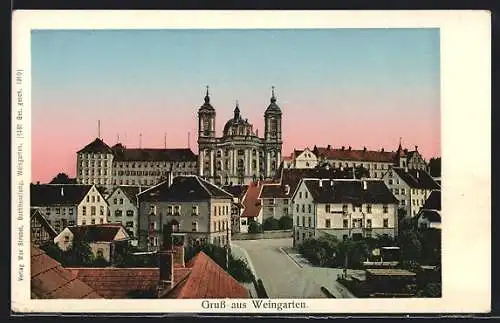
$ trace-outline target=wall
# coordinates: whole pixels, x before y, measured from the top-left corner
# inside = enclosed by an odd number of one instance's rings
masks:
[[[77,210],[78,210],[76,205],[53,205],[51,206],[38,207],[40,212],[46,219],[49,223],[58,233],[62,231],[66,226],[76,225],[77,221]],[[57,225],[59,222],[59,226]]]
[[[232,239],[233,240],[248,240],[267,239],[271,239],[290,238],[294,235],[292,230],[276,230],[274,231],[268,231],[261,233],[237,233],[233,234]]]
[[[102,249],[103,253],[103,258],[108,262],[110,262],[111,256],[111,243],[109,242],[90,242],[89,245],[94,256],[97,257],[97,253],[99,249]]]
[[[288,215],[291,216],[293,212],[291,203],[291,199],[286,198],[264,198],[261,199],[262,203],[262,208],[263,220],[272,217],[278,219],[285,215],[285,209],[288,209]]]
[[[96,224],[107,223],[108,213],[108,205],[106,201],[102,195],[98,192],[95,186],[92,186],[88,193],[86,195],[83,200],[78,206],[77,221],[77,225],[84,225],[84,221],[86,225],[92,224],[92,220],[94,220]],[[95,207],[95,215],[92,215],[91,210],[92,205]],[[86,215],[83,215],[83,210],[84,206],[86,209]],[[101,206],[103,210],[101,215]]]
[[[122,190],[118,187],[113,193],[107,200],[109,205],[109,210],[108,223],[120,223],[128,230],[133,231],[130,237],[133,241],[138,239],[138,229],[139,225],[138,220],[138,215],[139,211],[136,205],[136,201],[130,201],[126,194],[124,194]],[[121,216],[117,216],[116,213],[117,210],[122,211]],[[132,215],[128,215],[126,211],[132,211]],[[132,222],[132,227],[129,226],[130,222]]]

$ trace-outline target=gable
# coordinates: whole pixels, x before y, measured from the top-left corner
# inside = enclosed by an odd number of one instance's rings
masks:
[[[306,148],[305,150],[296,157],[296,159],[305,160],[317,160],[317,158],[313,152]]]

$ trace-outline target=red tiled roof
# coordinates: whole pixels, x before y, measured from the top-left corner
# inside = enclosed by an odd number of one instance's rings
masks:
[[[261,204],[259,198],[260,191],[263,185],[259,182],[257,183],[250,183],[248,186],[247,192],[244,199],[242,203],[244,207],[244,210],[241,216],[244,217],[256,217],[259,215],[261,208]]]
[[[396,156],[396,152],[387,152],[366,150],[332,149],[334,148],[316,147],[315,154],[322,158],[336,160],[362,161],[371,162],[393,162]]]
[[[204,252],[199,252],[195,257],[188,262],[187,267],[191,269],[191,273],[182,280],[167,294],[166,298],[189,299],[220,298],[249,298],[248,290],[235,279],[227,273],[216,263],[208,256]]]
[[[75,277],[71,272],[61,266],[61,264],[47,255],[44,251],[31,245],[31,294],[32,298],[41,299],[57,299],[61,298],[68,299],[97,298],[103,298],[97,292],[88,285]]]

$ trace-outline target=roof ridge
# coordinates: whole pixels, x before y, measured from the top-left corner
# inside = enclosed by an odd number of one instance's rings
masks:
[[[202,187],[209,195],[211,198],[212,196],[212,194],[208,189],[202,182],[202,181],[207,182],[203,179],[202,179],[198,176],[194,176],[198,182]]]

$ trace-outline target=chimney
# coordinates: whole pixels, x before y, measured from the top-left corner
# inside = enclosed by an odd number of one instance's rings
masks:
[[[174,252],[171,250],[162,250],[158,252],[159,259],[159,263],[160,275],[158,285],[158,297],[160,298],[174,286],[174,256],[173,258]]]
[[[382,147],[381,152],[384,152],[384,148],[383,149]]]
[[[327,148],[327,150],[330,150],[331,149],[331,145],[328,145]]]
[[[61,187],[61,196],[64,196],[64,187]]]
[[[348,150],[351,151],[352,147],[350,146],[349,145]]]
[[[362,182],[363,188],[363,190],[367,190],[367,183],[364,179]]]
[[[415,151],[418,151],[418,145],[415,146]]]
[[[37,181],[36,184],[39,185],[40,185],[40,181]]]
[[[287,196],[290,192],[290,187],[287,183],[285,186],[285,193]]]
[[[364,152],[368,151],[367,150],[366,146],[364,146],[363,149]]]
[[[342,146],[341,149],[342,151],[345,150],[345,146]]]

